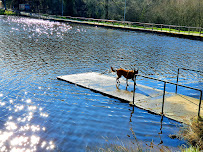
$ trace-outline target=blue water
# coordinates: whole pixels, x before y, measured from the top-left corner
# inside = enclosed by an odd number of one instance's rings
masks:
[[[57,76],[77,73],[90,72],[90,71],[102,73],[116,77],[110,71],[110,67],[131,69],[135,68],[139,69],[140,74],[147,75],[164,80],[175,82],[178,67],[184,67],[203,71],[202,62],[202,54],[203,42],[199,41],[162,36],[151,34],[120,30],[64,23],[19,17],[0,16],[0,129],[0,151],[15,151],[19,150],[44,151],[85,151],[89,148],[93,148],[105,144],[107,138],[109,143],[115,142],[119,139],[128,142],[134,141],[133,132],[141,144],[148,145],[153,141],[156,146],[166,146],[174,150],[179,146],[186,143],[184,140],[172,139],[168,135],[177,133],[181,124],[177,122],[164,117],[161,123],[161,116],[151,114],[144,110],[132,107],[116,99],[110,98],[83,88],[56,79]],[[203,88],[202,77],[201,73],[181,71],[179,83],[201,89]],[[163,89],[163,84],[139,77],[137,81],[138,84],[142,84],[160,89]],[[199,99],[199,92],[183,89],[178,89],[182,93]],[[167,91],[175,91],[173,87],[167,84]]]

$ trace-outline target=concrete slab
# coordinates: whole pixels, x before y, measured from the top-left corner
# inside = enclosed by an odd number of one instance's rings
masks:
[[[129,86],[128,90],[125,90],[125,86],[126,84],[125,80],[120,79],[121,83],[118,90],[116,86],[116,75],[113,77],[101,74],[94,72],[88,73],[74,74],[72,75],[58,76],[57,79],[66,81],[91,90],[95,91],[100,93],[123,101],[132,104],[133,100],[133,82],[129,82]],[[199,100],[191,97],[166,92],[165,98],[164,111],[164,115],[167,117],[177,121],[182,122],[187,124],[191,118],[197,116],[198,110]],[[156,114],[161,114],[162,103],[163,97],[163,90],[160,90],[149,87],[143,85],[137,84],[135,94],[135,106],[149,111]],[[201,111],[203,111],[203,107],[202,105]]]
[[[164,111],[164,116],[165,116],[174,120],[187,124],[189,124],[191,118],[197,117],[199,103],[199,99],[197,99],[190,97],[173,93],[169,93],[165,96]],[[163,96],[159,96],[159,97],[145,99],[140,101],[141,102],[136,102],[136,104],[135,105],[144,109],[152,112],[157,114],[161,114],[161,110],[163,98]],[[201,106],[201,112],[200,114],[202,118],[203,116],[203,106]]]
[[[125,90],[126,81],[122,80],[121,81],[121,85],[122,86],[118,87],[122,89],[117,89],[116,84],[116,79],[113,77],[93,72],[89,72],[91,73],[85,73],[69,75],[61,76],[57,77],[57,79],[63,80],[77,85],[82,87],[87,88],[92,90],[109,96],[115,98],[122,100],[126,102],[132,102],[133,100],[133,89],[129,87],[131,89]],[[136,95],[136,100],[139,101],[143,99],[154,97],[162,95],[163,91],[149,87],[141,85],[137,85],[136,88],[136,92],[135,97]],[[129,85],[133,86],[133,82],[129,82]]]

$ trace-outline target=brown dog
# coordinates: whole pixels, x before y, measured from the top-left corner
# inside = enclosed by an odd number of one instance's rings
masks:
[[[117,76],[118,76],[116,80],[117,84],[119,83],[120,85],[119,77],[120,79],[122,75],[123,76],[126,78],[126,90],[128,86],[128,79],[132,79],[134,82],[134,76],[136,78],[137,75],[135,74],[138,74],[138,69],[137,71],[131,70],[126,70],[121,68],[116,70],[114,70],[111,66],[111,71],[113,72],[117,72]]]

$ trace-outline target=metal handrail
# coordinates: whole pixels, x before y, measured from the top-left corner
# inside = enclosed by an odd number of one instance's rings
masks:
[[[167,83],[170,84],[183,87],[195,90],[200,92],[199,108],[198,111],[198,117],[200,117],[201,102],[202,98],[202,90],[195,88],[183,85],[176,83],[171,82],[162,80],[155,78],[150,77],[138,74],[136,74],[136,76],[140,76],[145,78],[154,80],[162,82],[164,82],[164,89],[163,94],[162,109],[162,113],[161,113],[163,116],[164,103],[165,99],[165,95],[166,85]],[[134,84],[133,99],[133,104],[134,106],[135,92],[136,78],[135,76],[134,80]]]
[[[191,71],[203,73],[203,71],[190,69],[186,68],[179,68],[179,69]]]
[[[180,69],[188,71],[199,72],[199,73],[203,73],[202,71],[196,70],[185,68],[178,68],[177,77],[177,82],[176,83],[178,84],[179,79],[179,75]],[[176,93],[177,95],[177,90],[178,86],[177,84],[176,86]]]
[[[175,83],[168,81],[162,80],[155,78],[150,77],[142,75],[138,75],[140,74],[136,75],[139,76],[150,79],[156,80],[162,82],[164,82],[169,84],[176,85],[187,88],[199,91],[202,91],[199,89],[195,88],[183,85]]]

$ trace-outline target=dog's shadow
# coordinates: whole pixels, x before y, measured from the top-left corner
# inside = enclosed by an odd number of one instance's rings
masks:
[[[116,85],[116,88],[119,90],[124,90],[129,92],[133,92],[134,91],[134,87],[132,86],[131,85],[126,88],[125,86],[121,85]],[[153,97],[151,95],[146,92],[142,91],[142,89],[140,89],[140,87],[136,85],[135,89],[135,93],[141,94],[146,96],[149,97]]]

